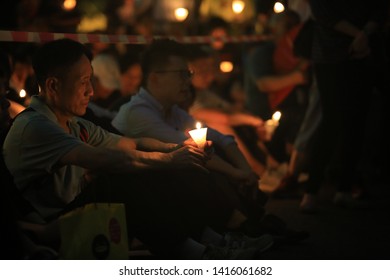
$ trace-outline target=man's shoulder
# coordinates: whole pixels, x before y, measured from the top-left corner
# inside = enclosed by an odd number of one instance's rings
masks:
[[[125,103],[125,107],[127,107],[127,109],[141,108],[144,107],[152,107],[153,105],[150,99],[146,98],[142,94],[138,94],[134,96],[133,96],[130,101],[126,104]]]
[[[21,128],[29,126],[33,126],[42,127],[48,125],[50,122],[49,118],[39,113],[34,110],[30,110],[26,109],[26,110],[20,113],[13,119],[12,124],[10,128],[10,134],[13,129],[17,128]]]
[[[120,116],[128,115],[126,116],[132,115],[132,116],[140,114],[148,114],[148,115],[156,112],[156,108],[155,107],[151,102],[144,98],[140,97],[136,95],[127,103],[122,106],[119,111],[117,115],[122,115]]]

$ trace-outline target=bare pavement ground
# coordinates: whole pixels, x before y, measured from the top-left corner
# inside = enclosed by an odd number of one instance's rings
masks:
[[[300,198],[281,199],[271,198],[267,203],[267,211],[271,213],[275,214],[285,220],[290,228],[309,231],[310,237],[298,244],[277,246],[264,254],[263,259],[289,260],[361,260],[390,259],[390,221],[389,217],[390,199],[390,188],[389,183],[385,183],[376,182],[371,185],[369,190],[370,198],[367,203],[368,208],[358,209],[351,209],[341,208],[332,203],[332,199],[335,191],[329,186],[323,187],[318,196],[319,210],[317,214],[305,214],[299,211]]]

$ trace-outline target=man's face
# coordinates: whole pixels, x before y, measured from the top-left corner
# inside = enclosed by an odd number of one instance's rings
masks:
[[[160,97],[163,98],[166,104],[178,104],[183,102],[190,97],[191,74],[192,72],[188,70],[188,65],[186,60],[182,58],[174,56],[171,56],[166,66],[162,69],[157,69],[153,72],[158,76],[158,80],[160,91]]]
[[[69,116],[81,116],[85,114],[88,104],[90,100],[93,95],[93,89],[91,81],[92,75],[92,69],[91,64],[87,57],[83,55],[78,62],[73,65],[66,74],[66,76],[61,80],[59,90],[59,94],[57,94],[56,103],[57,108],[61,111],[62,114]]]

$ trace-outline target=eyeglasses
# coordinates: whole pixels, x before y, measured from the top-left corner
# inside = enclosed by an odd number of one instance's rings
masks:
[[[184,79],[191,79],[193,77],[194,73],[193,71],[187,69],[183,70],[185,69],[181,70],[165,70],[153,71],[156,73],[179,73],[181,78]]]

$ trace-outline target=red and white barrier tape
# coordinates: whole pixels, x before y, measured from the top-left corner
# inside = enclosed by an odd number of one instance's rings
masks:
[[[19,42],[42,43],[55,40],[57,39],[66,38],[72,39],[81,43],[106,43],[141,44],[145,44],[154,39],[165,38],[173,39],[181,43],[190,44],[195,44],[210,43],[214,41],[221,41],[227,43],[238,43],[257,42],[267,40],[268,37],[261,35],[251,35],[229,36],[216,38],[208,36],[151,36],[151,37],[132,35],[119,35],[99,34],[77,33],[60,33],[38,32],[12,31],[4,30],[0,30],[0,41],[9,42]]]

